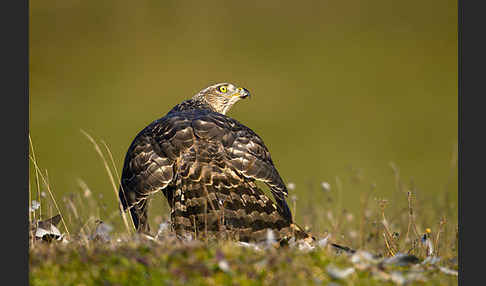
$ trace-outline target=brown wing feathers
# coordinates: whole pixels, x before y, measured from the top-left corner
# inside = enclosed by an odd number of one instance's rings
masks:
[[[282,210],[284,216],[290,221],[292,220],[290,211],[284,197],[287,196],[287,189],[273,163],[269,153],[262,140],[254,132],[247,128],[239,128],[241,129],[236,131],[236,139],[228,150],[230,159],[230,164],[247,178],[265,182],[269,187],[277,203]]]
[[[154,122],[137,135],[129,149],[125,161],[120,189],[120,199],[125,209],[129,208],[137,230],[148,231],[146,196],[158,191],[163,191],[171,208],[171,219],[174,230],[179,234],[227,234],[241,240],[263,240],[267,228],[275,230],[279,238],[289,234],[292,223],[291,213],[283,197],[288,193],[277,171],[263,142],[255,133],[235,120],[218,113],[205,110],[193,110],[186,112],[173,112]],[[256,186],[255,180],[263,181],[269,186],[276,201],[277,205]]]

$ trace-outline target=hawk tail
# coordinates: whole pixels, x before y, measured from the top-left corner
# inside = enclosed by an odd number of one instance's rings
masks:
[[[173,198],[173,210],[171,214],[173,228],[178,235],[195,235],[196,237],[213,235],[224,236],[242,241],[262,241],[267,239],[268,229],[272,230],[277,240],[296,235],[296,238],[302,236],[304,232],[292,223],[290,211],[285,201],[276,204],[253,183],[243,182],[237,186],[226,186],[222,184],[205,184],[199,181],[194,181],[187,178],[179,178],[176,184],[176,188]]]

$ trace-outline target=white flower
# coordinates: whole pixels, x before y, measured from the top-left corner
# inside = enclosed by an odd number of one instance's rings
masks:
[[[295,190],[296,186],[295,183],[291,182],[289,182],[287,186],[287,188],[291,191]]]
[[[225,272],[229,272],[230,270],[230,269],[229,265],[227,261],[223,259],[218,262],[218,266],[221,270]]]
[[[331,189],[331,187],[329,183],[327,182],[321,182],[321,186],[324,191],[329,192]]]
[[[32,200],[31,205],[30,209],[29,207],[30,212],[34,212],[35,210],[39,209],[40,205],[40,203],[35,200]]]

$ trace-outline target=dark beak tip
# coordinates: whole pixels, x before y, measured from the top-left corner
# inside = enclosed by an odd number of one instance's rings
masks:
[[[250,90],[248,90],[245,88],[243,88],[244,94],[242,97],[243,98],[247,98],[251,97],[251,95],[249,91]]]

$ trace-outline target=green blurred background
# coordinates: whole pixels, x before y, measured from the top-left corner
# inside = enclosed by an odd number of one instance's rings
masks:
[[[116,211],[116,199],[102,162],[89,141],[79,130],[84,130],[97,140],[104,140],[111,150],[120,173],[127,148],[135,135],[150,122],[162,116],[175,105],[213,83],[230,82],[250,90],[253,98],[238,103],[228,114],[259,133],[264,140],[284,180],[297,184],[292,194],[297,196],[297,220],[303,220],[308,206],[320,207],[320,182],[331,183],[331,194],[336,194],[336,180],[342,182],[342,206],[352,211],[359,207],[361,188],[351,187],[351,173],[359,172],[365,186],[376,184],[376,195],[392,199],[395,185],[390,162],[397,164],[404,182],[414,181],[418,196],[433,201],[446,195],[452,204],[457,206],[457,170],[454,158],[458,141],[457,52],[457,1],[448,0],[416,1],[216,1],[98,1],[46,0],[30,2],[30,132],[39,166],[49,172],[49,181],[56,198],[79,191],[78,178],[86,182],[94,194],[103,194],[102,201],[110,211]],[[165,213],[166,206],[160,199],[153,211]]]

